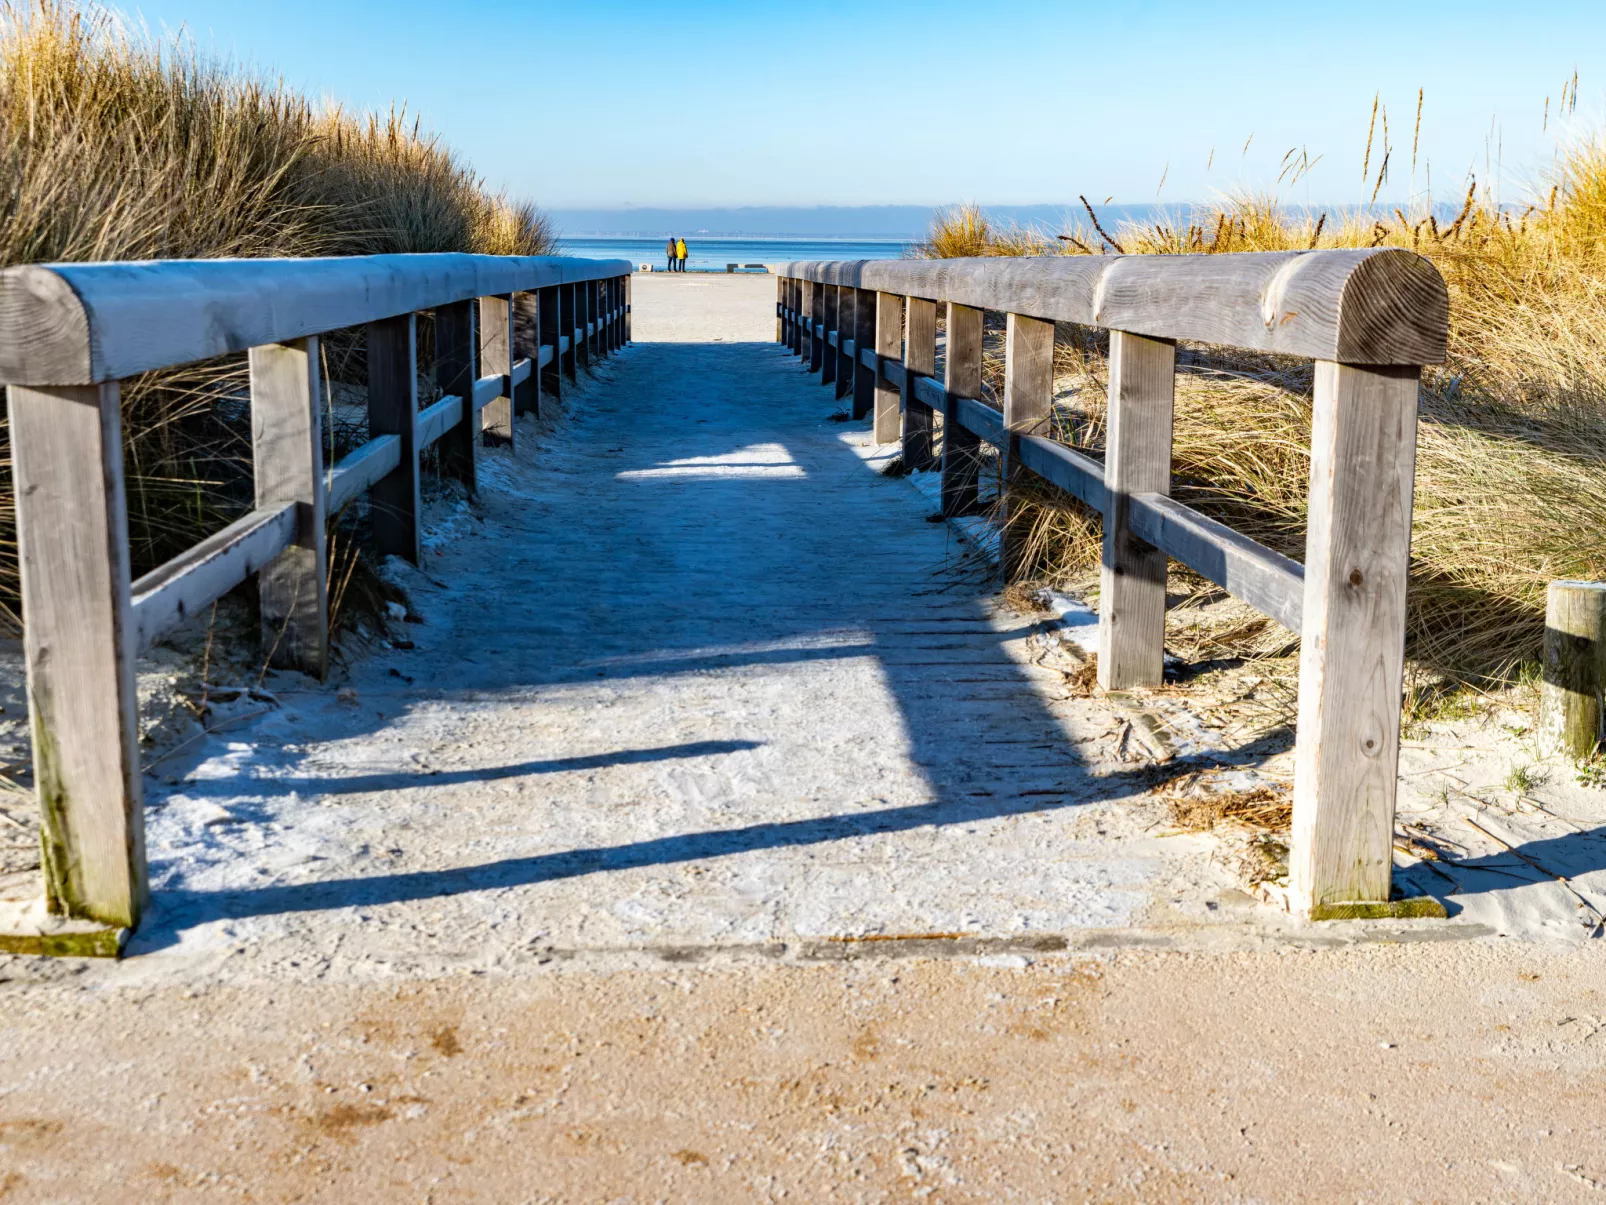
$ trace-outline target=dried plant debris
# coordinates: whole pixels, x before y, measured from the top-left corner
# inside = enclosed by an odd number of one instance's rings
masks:
[[[1292,806],[1290,792],[1281,785],[1261,781],[1242,787],[1218,785],[1227,775],[1204,776],[1197,773],[1178,780],[1162,797],[1169,809],[1172,822],[1178,829],[1189,832],[1207,832],[1223,826],[1234,826],[1260,832],[1286,832],[1292,823]]]

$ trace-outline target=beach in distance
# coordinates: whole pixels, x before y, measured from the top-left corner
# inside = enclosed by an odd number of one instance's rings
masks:
[[[688,243],[688,270],[725,272],[727,264],[777,264],[796,260],[839,259],[902,258],[914,239],[848,239],[710,236],[700,237],[688,232],[677,232]],[[560,237],[559,253],[593,259],[627,259],[637,266],[650,263],[656,271],[665,269],[665,237]]]

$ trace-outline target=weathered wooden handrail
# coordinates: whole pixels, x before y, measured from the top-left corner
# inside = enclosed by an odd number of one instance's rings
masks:
[[[259,582],[264,643],[274,664],[323,676],[329,662],[325,517],[369,490],[377,552],[419,560],[419,456],[438,444],[442,469],[473,487],[482,426],[512,441],[517,415],[560,393],[562,376],[630,341],[629,262],[443,254],[288,260],[226,260],[24,266],[0,271],[0,381],[7,389],[16,496],[30,705],[47,899],[52,911],[122,929],[136,926],[147,892],[133,661],[138,651],[254,574]],[[256,503],[253,511],[137,581],[130,582],[119,387],[121,378],[241,351],[249,351]],[[325,471],[322,462],[319,336],[359,325],[367,326],[369,440]],[[419,410],[416,311],[434,311],[438,400]],[[520,339],[513,322],[516,296],[534,311],[535,339]]]
[[[977,508],[976,441],[994,444],[1002,458],[1002,556],[1007,568],[1021,554],[1013,482],[1031,472],[1079,498],[1104,516],[1098,673],[1106,690],[1162,684],[1166,558],[1175,558],[1302,636],[1290,885],[1293,904],[1313,917],[1386,913],[1390,892],[1417,403],[1421,366],[1444,361],[1449,296],[1431,263],[1404,250],[1382,248],[1257,254],[797,262],[778,268],[777,336],[862,417],[873,410],[877,441],[900,440],[908,468],[933,468],[932,415],[943,413],[942,511],[951,517]],[[1316,360],[1307,548],[1303,566],[1169,497],[1175,352],[1179,339]],[[1048,437],[1056,321],[1111,330],[1108,433],[1103,464]],[[982,316],[987,309],[1007,315],[1003,411],[981,400]],[[945,379],[935,379],[936,307],[948,306]]]

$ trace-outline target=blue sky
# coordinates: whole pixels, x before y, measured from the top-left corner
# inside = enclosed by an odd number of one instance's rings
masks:
[[[809,3],[507,3],[490,0],[151,0],[128,8],[154,30],[188,28],[201,48],[275,74],[310,92],[361,108],[404,101],[495,185],[551,208],[639,205],[1074,203],[1077,194],[1129,203],[1197,201],[1236,187],[1270,188],[1286,151],[1303,147],[1316,165],[1286,198],[1334,205],[1368,200],[1360,171],[1374,92],[1387,107],[1392,155],[1385,199],[1412,195],[1411,147],[1418,87],[1426,92],[1414,187],[1447,201],[1464,190],[1469,168],[1512,201],[1553,156],[1557,136],[1600,127],[1606,78],[1606,3],[1366,5],[1119,3]],[[1562,84],[1580,71],[1577,116],[1557,122]]]

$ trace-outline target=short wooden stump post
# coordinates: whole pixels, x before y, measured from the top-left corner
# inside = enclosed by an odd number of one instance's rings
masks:
[[[1580,758],[1591,756],[1606,738],[1606,707],[1602,701],[1606,688],[1606,582],[1555,581],[1548,584],[1538,745],[1542,753]]]

